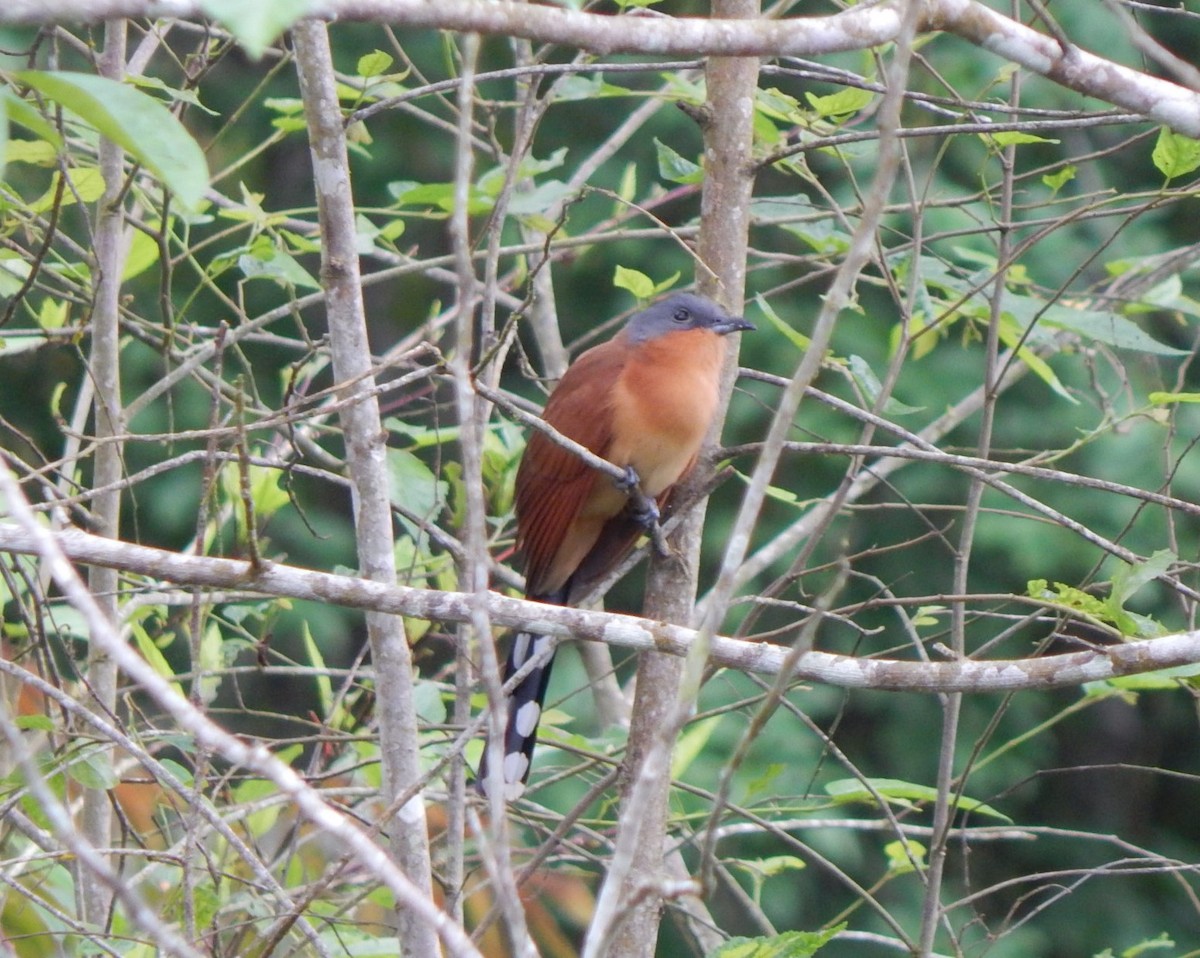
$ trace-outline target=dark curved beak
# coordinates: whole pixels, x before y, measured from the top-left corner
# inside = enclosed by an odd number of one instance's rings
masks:
[[[736,332],[757,330],[754,325],[742,317],[730,317],[713,325],[711,329],[719,335],[726,335]]]

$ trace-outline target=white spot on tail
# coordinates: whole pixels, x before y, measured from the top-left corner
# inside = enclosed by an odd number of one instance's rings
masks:
[[[528,701],[518,709],[514,717],[514,727],[519,734],[526,738],[530,737],[536,729],[540,717],[541,709],[538,703],[534,701]]]
[[[523,789],[523,780],[528,770],[529,758],[521,752],[517,751],[505,755],[503,765],[504,778],[506,785],[506,794],[510,793],[511,786],[519,786],[520,790],[515,794],[519,795]]]
[[[525,632],[520,632],[515,636],[511,656],[514,669],[519,669],[528,660],[529,647],[531,636]]]

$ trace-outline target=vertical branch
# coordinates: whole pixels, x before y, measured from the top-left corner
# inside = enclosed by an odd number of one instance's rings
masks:
[[[616,850],[600,899],[585,955],[604,954],[606,937],[612,935],[612,955],[651,957],[655,952],[665,892],[673,886],[694,894],[692,882],[680,887],[668,882],[663,857],[668,823],[671,756],[678,730],[691,712],[674,705],[685,669],[682,659],[658,653],[644,653],[639,660],[627,758],[628,780]],[[753,108],[759,65],[757,58],[711,58],[706,67],[708,98],[705,108],[705,173],[698,252],[702,267],[699,288],[736,313],[743,302],[750,201],[753,184],[751,163]],[[693,615],[705,506],[702,502],[690,510],[673,536],[671,557],[653,561],[648,574],[644,614],[651,619],[687,623]],[[714,0],[713,17],[750,18],[759,15],[759,0]],[[723,373],[721,409],[725,409],[737,370],[736,352],[729,348]],[[708,441],[716,443],[724,418],[720,413]],[[694,486],[707,480],[699,469],[689,482]],[[684,869],[675,866],[669,872],[677,877]]]
[[[663,821],[672,740],[694,709],[714,632],[719,629],[733,595],[734,583],[786,439],[806,388],[816,376],[839,315],[874,247],[876,229],[901,162],[898,129],[919,5],[910,1],[880,113],[880,161],[856,232],[815,324],[808,352],[782,395],[763,452],[750,479],[697,640],[682,665],[638,676],[638,695],[664,700],[678,689],[673,706],[655,706],[658,729],[650,729],[636,741],[643,754],[630,760],[637,772],[625,803],[625,818],[584,958],[605,953],[604,938],[620,911],[628,912],[620,938],[620,957],[654,953],[662,897],[652,888],[631,887],[629,875],[659,875]],[[724,61],[714,58],[709,65],[709,125],[704,152],[706,163],[701,248],[701,261],[714,272],[714,286],[724,282],[726,298],[742,297],[751,182],[747,179],[757,62]],[[728,16],[747,16],[743,0],[729,0],[717,9]],[[652,577],[653,594],[669,596],[680,592],[678,581],[675,588]],[[617,874],[625,885],[624,895],[611,892]],[[656,859],[648,864],[647,850],[655,842]],[[664,617],[661,610],[647,608],[647,616]],[[629,747],[636,748],[632,729]],[[635,724],[640,719],[635,702]],[[689,587],[695,588],[694,572]]]
[[[91,350],[89,368],[94,390],[93,404],[97,445],[92,483],[99,491],[93,503],[92,521],[98,534],[116,538],[119,533],[121,498],[119,489],[124,451],[118,437],[123,433],[119,345],[119,300],[124,257],[122,200],[124,176],[122,147],[102,137],[98,149],[104,188],[99,204],[94,240],[97,280],[91,324]],[[89,641],[87,683],[98,711],[112,717],[116,710],[117,665],[98,643]],[[98,850],[110,846],[113,816],[111,801],[106,789],[90,788],[83,793],[81,827],[86,840]],[[104,48],[98,72],[117,81],[123,78],[126,52],[126,25],[124,20],[113,20],[106,23]],[[118,571],[94,566],[89,571],[89,587],[110,622],[118,620]],[[109,909],[110,891],[102,883],[81,877],[83,915],[90,924],[103,925]],[[106,748],[106,762],[112,762],[112,748]]]
[[[466,504],[462,537],[465,553],[459,565],[460,588],[471,596],[471,620],[461,630],[458,659],[459,691],[461,697],[471,660],[479,661],[490,707],[488,746],[497,752],[489,760],[490,768],[501,769],[505,702],[501,690],[500,666],[496,655],[486,601],[490,569],[483,484],[482,442],[488,406],[476,391],[472,375],[472,358],[476,350],[474,302],[477,282],[472,261],[468,199],[473,175],[472,129],[475,93],[475,68],[480,44],[478,34],[466,34],[462,39],[462,71],[459,84],[457,148],[455,162],[455,201],[450,226],[458,281],[455,350],[450,362],[460,425],[459,433]],[[491,789],[487,797],[490,813],[490,832],[481,842],[481,851],[504,919],[513,955],[536,954],[526,928],[523,911],[513,875],[503,789]],[[465,811],[465,796],[462,784],[462,764],[458,761],[452,786],[458,815]]]
[[[954,762],[963,695],[959,692],[940,695],[943,723],[938,760],[937,789],[918,952],[921,958],[932,955],[937,928],[942,918],[941,889],[949,841],[949,832],[956,806],[954,792],[956,788]],[[989,324],[985,347],[981,418],[975,455],[985,459],[990,456],[1001,372],[999,333],[1006,286],[1007,270],[1004,266],[1012,255],[1012,221],[1014,190],[1015,145],[1009,144],[999,155],[1002,172],[1000,201],[997,207],[998,221],[997,261],[1000,265],[992,285]],[[970,562],[985,484],[981,476],[973,475],[967,492],[954,568],[953,593],[960,596],[968,594]],[[966,657],[966,602],[958,600],[951,605],[950,643],[954,654],[960,658]],[[1011,101],[1015,107],[1019,102],[1020,73],[1013,73]]]
[[[698,640],[688,656],[690,678],[698,684],[707,658],[707,647],[726,614],[754,526],[804,394],[819,371],[840,312],[850,300],[860,272],[869,261],[875,246],[875,234],[900,165],[901,151],[897,133],[912,44],[920,12],[920,2],[909,0],[900,37],[887,79],[887,89],[879,111],[880,145],[875,177],[864,200],[862,216],[853,235],[849,249],[832,282],[816,320],[807,352],[781,395],[760,457],[752,474],[723,559],[721,571],[708,602]]]
[[[309,131],[322,239],[321,281],[325,292],[333,369],[336,380],[346,384],[340,397],[345,401],[339,412],[351,482],[360,574],[372,581],[395,584],[396,578],[384,436],[373,377],[356,247],[356,231],[347,152],[326,25],[316,20],[299,23],[293,30],[300,84]],[[387,804],[421,780],[411,656],[401,617],[368,612],[366,624],[375,671],[384,795]],[[401,809],[391,828],[391,852],[407,877],[424,895],[433,895],[424,796],[418,791]],[[409,908],[398,908],[398,933],[404,954],[430,956],[439,954],[434,928]]]
[[[481,590],[487,587],[487,568],[480,565],[486,557],[486,533],[483,512],[482,465],[480,443],[474,429],[475,411],[474,392],[470,387],[470,371],[473,348],[473,307],[476,283],[470,244],[469,196],[473,170],[472,129],[474,94],[473,81],[479,45],[478,35],[468,34],[462,38],[462,71],[459,80],[459,120],[454,173],[455,201],[449,224],[457,277],[456,338],[458,348],[451,358],[459,417],[462,470],[466,503],[463,536],[464,553],[459,563],[458,576],[463,588],[472,592],[482,579]],[[446,908],[455,921],[462,923],[464,909],[466,812],[467,808],[466,765],[461,752],[452,755],[447,778],[448,803],[447,816]],[[456,651],[454,724],[465,726],[470,719],[472,683],[470,663],[485,631],[479,631],[488,618],[485,610],[480,617],[485,622],[460,626]]]

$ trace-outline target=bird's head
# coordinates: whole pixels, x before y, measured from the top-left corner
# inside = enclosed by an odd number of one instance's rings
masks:
[[[634,343],[642,343],[676,331],[697,330],[707,330],[722,336],[733,332],[754,330],[755,326],[743,318],[731,316],[714,302],[702,296],[689,293],[677,293],[658,301],[632,317],[627,327],[629,340]]]

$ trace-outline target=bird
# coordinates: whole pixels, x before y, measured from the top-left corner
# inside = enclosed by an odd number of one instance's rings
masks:
[[[756,328],[742,317],[730,315],[713,301],[697,294],[675,293],[636,313],[616,336],[584,352],[570,365],[547,399],[542,418],[552,428],[625,472],[622,482],[586,464],[581,457],[538,429],[531,434],[516,473],[515,490],[517,549],[523,554],[527,599],[562,605],[575,604],[622,560],[643,533],[655,530],[672,492],[694,466],[717,411],[726,335]],[[552,652],[509,692],[502,770],[505,800],[517,799],[526,787],[553,658]],[[505,683],[533,657],[545,658],[551,638],[528,631],[514,633],[504,668]],[[488,793],[487,747],[476,778],[479,791]]]

